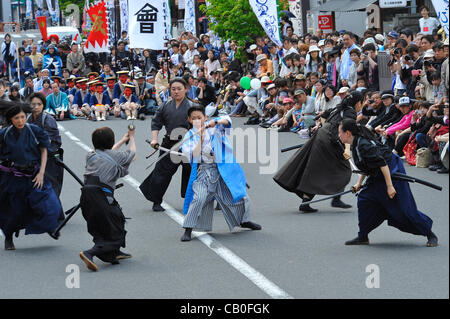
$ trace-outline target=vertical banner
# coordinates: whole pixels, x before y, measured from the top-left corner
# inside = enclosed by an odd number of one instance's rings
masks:
[[[120,0],[120,13],[121,13],[120,17],[121,27],[121,31],[128,31],[129,34],[129,9],[128,0]],[[118,35],[119,37],[122,35]]]
[[[438,19],[445,32],[448,37],[449,35],[449,0],[432,0],[433,5],[438,17]]]
[[[32,16],[32,1],[30,0],[26,0],[26,18],[31,18]]]
[[[283,46],[280,37],[277,6],[277,0],[248,0],[251,6],[261,25],[266,32],[270,39],[279,46]]]
[[[194,35],[196,35],[196,28],[195,7],[195,1],[193,0],[186,0],[185,3],[184,27],[185,31],[189,31]]]
[[[92,22],[91,24],[91,20],[87,12],[87,11],[89,7],[89,0],[86,0],[85,3],[83,11],[83,19],[82,30],[83,34],[87,36],[88,32],[91,28]]]
[[[45,16],[39,16],[41,17],[36,17],[37,22],[44,42],[47,41],[48,38],[47,33],[47,17]]]
[[[167,25],[167,17],[164,16],[164,6],[165,0],[134,0],[129,3],[128,11],[129,25],[128,30],[131,48],[146,48],[154,50],[162,50],[166,49],[165,44],[165,38],[167,33],[166,29]],[[166,21],[166,27],[164,24]]]
[[[108,33],[106,1],[102,1],[91,7],[87,10],[87,12],[93,22],[92,28],[89,33],[85,46],[85,53],[94,52],[98,53],[103,52],[109,52],[107,44],[108,44]]]
[[[294,31],[297,35],[302,35],[304,34],[303,25],[303,15],[302,0],[289,0],[289,11],[294,14],[296,18],[292,18],[291,20],[293,25]]]
[[[54,0],[55,3],[54,14],[52,14],[52,18],[53,22],[58,23],[59,25],[60,19],[60,13],[59,0]]]
[[[170,9],[169,0],[163,0],[163,16],[165,32],[165,39],[168,41],[173,38],[172,37],[171,20],[171,16]]]
[[[116,32],[116,20],[114,15],[115,13],[115,7],[114,0],[108,0],[106,6],[107,10],[108,30],[108,46],[109,48],[110,44],[116,43],[117,39]]]

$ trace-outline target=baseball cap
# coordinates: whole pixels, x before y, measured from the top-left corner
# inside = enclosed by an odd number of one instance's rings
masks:
[[[290,103],[296,103],[290,98],[284,98],[283,103],[282,101],[283,104]]]
[[[381,99],[392,98],[394,98],[394,92],[391,90],[385,90],[387,91],[383,91],[381,94]]]
[[[304,90],[302,89],[296,89],[294,93],[294,97],[295,96],[303,94],[306,94]]]
[[[257,45],[256,44],[252,44],[249,48],[249,52],[250,52],[257,49]]]
[[[256,59],[258,63],[259,62],[263,60],[268,58],[264,55],[266,54],[261,54],[259,55],[258,55]]]
[[[261,79],[261,83],[266,83],[271,82],[270,78],[267,76],[263,76]]]
[[[347,92],[349,91],[349,87],[341,87],[339,91],[338,90],[338,94],[342,94]]]
[[[318,47],[324,46],[325,44],[325,40],[323,39],[318,42]]]
[[[267,90],[269,90],[277,87],[276,86],[275,84],[271,84],[267,87]]]
[[[410,101],[409,97],[401,97],[399,101],[399,105],[401,106],[410,105],[411,101]]]
[[[295,78],[295,80],[306,80],[306,76],[303,74],[298,74]]]
[[[399,35],[398,33],[394,31],[390,31],[388,34],[388,37],[392,37],[393,38],[398,39]]]
[[[384,36],[381,34],[376,34],[375,36],[375,40],[382,42],[384,41]]]

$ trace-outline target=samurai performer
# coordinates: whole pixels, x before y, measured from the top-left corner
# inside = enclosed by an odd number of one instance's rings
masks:
[[[82,78],[77,81],[77,88],[79,85],[79,90],[75,93],[73,102],[72,107],[73,111],[78,115],[76,116],[82,116],[84,113],[85,117],[90,115],[90,111],[89,104],[84,103],[85,98],[88,94],[89,93],[88,86],[87,84],[88,80],[87,78]]]
[[[105,83],[101,82],[96,82],[96,91],[90,98],[90,106],[93,114],[90,115],[98,121],[105,121],[111,102],[107,92],[104,92],[104,87]]]
[[[95,150],[87,155],[86,170],[84,176],[85,185],[82,189],[80,201],[83,216],[87,223],[88,232],[93,236],[94,248],[79,253],[80,258],[85,262],[88,269],[97,271],[98,267],[94,261],[94,257],[112,264],[118,264],[120,259],[131,258],[131,255],[121,251],[119,247],[125,247],[125,218],[119,205],[114,196],[117,180],[127,175],[130,164],[136,157],[136,147],[134,137],[135,130],[129,130],[120,141],[114,144],[114,133],[109,127],[104,127],[95,130],[92,134],[92,140]],[[119,151],[120,147],[129,140],[130,149],[125,151]]]
[[[117,74],[119,77],[119,81],[114,85],[113,92],[113,101],[115,106],[114,113],[115,117],[121,117],[121,110],[119,105],[119,101],[121,97],[124,93],[126,84],[133,85],[133,83],[129,82],[128,79],[128,71],[124,70],[120,71],[118,71]]]
[[[347,245],[369,245],[368,234],[387,220],[389,225],[411,234],[426,236],[428,240],[426,246],[433,247],[438,246],[438,238],[432,231],[433,221],[426,215],[419,211],[407,181],[392,179],[391,175],[397,172],[405,174],[405,170],[402,162],[398,155],[392,153],[388,146],[380,143],[369,130],[351,119],[345,119],[339,127],[339,137],[342,142],[352,145],[352,155],[355,160],[355,164],[363,173],[354,187],[356,191],[362,188],[357,201],[358,208],[359,232],[356,238],[345,243]],[[363,189],[362,186],[367,176],[368,178]]]
[[[160,130],[165,127],[166,133],[161,144],[162,147],[169,149],[182,140],[189,126],[188,118],[188,111],[191,106],[190,102],[186,97],[186,82],[181,78],[174,78],[170,84],[170,88],[172,99],[166,102],[159,107],[154,118],[153,117],[151,126],[152,130],[152,139],[151,144],[153,148],[158,142],[158,135]],[[148,200],[153,202],[153,211],[165,211],[161,204],[165,193],[173,176],[176,172],[179,166],[182,165],[182,170],[181,197],[184,198],[189,179],[191,166],[187,163],[178,162],[176,163],[172,162],[170,156],[166,156],[159,161],[152,172],[143,182],[140,186],[140,190]],[[160,156],[166,153],[160,149]]]
[[[335,108],[327,110],[320,115],[325,121],[322,127],[317,129],[314,134],[288,161],[275,175],[273,179],[283,188],[298,195],[305,202],[311,201],[316,194],[329,195],[335,194],[343,191],[345,187],[350,181],[352,172],[347,159],[350,158],[350,149],[348,145],[345,149],[338,137],[338,127],[340,122],[346,118],[356,119],[356,113],[355,108],[361,103],[362,97],[361,93],[353,91]],[[349,208],[352,206],[346,204],[341,201],[340,197],[337,197],[332,200],[332,207]],[[305,213],[313,213],[319,211],[306,204],[299,206],[299,210]]]
[[[136,87],[133,85],[125,84],[124,87],[125,87],[123,95],[121,96],[119,101],[119,105],[122,111],[126,116],[127,121],[128,120],[133,120],[137,119],[137,113],[140,106],[138,98],[133,92],[133,89]]]
[[[0,228],[5,236],[5,250],[15,250],[13,239],[13,234],[25,229],[25,235],[32,234],[51,233],[58,227],[58,218],[61,212],[61,206],[49,180],[44,176],[47,162],[47,151],[50,146],[48,134],[36,125],[26,123],[26,112],[30,111],[29,106],[21,104],[14,104],[2,101],[0,105],[0,110],[7,109],[5,115],[8,125],[0,130]]]
[[[50,144],[48,148],[48,156],[46,168],[46,176],[50,181],[56,194],[59,198],[62,188],[64,171],[63,167],[57,165],[54,157],[63,160],[63,150],[61,147],[62,141],[56,121],[52,116],[43,111],[45,107],[46,100],[45,96],[41,93],[36,92],[31,94],[29,98],[32,110],[32,112],[27,119],[27,123],[36,125],[45,131],[48,135],[50,140]]]
[[[185,232],[180,241],[191,241],[191,230],[211,231],[214,211],[214,199],[216,199],[221,208],[230,231],[235,227],[242,227],[260,231],[261,226],[250,221],[249,202],[246,190],[246,178],[243,170],[234,157],[231,144],[226,136],[232,123],[230,116],[222,116],[206,123],[205,109],[199,105],[193,105],[188,112],[188,119],[193,128],[186,133],[182,147],[183,154],[189,159],[192,166],[191,173],[184,203],[184,211],[185,217],[183,225]]]

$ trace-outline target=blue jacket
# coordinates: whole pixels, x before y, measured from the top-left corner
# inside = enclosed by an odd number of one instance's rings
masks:
[[[229,128],[231,128],[232,123],[229,116],[226,116],[217,118],[218,120],[226,118],[230,125],[226,127],[223,125],[216,125],[216,128],[212,128],[208,129],[208,133],[210,134],[212,147],[220,176],[221,176],[233,196],[233,203],[235,203],[242,199],[247,195],[245,174],[242,168],[235,158],[233,154],[232,146],[226,135],[229,134]],[[183,210],[183,214],[187,214],[194,195],[193,188],[193,184],[197,177],[197,171],[198,159],[192,157],[192,151],[193,149],[200,139],[200,135],[195,135],[195,130],[191,129],[186,133],[182,147],[182,151],[187,155],[189,155],[192,168],[190,177],[186,192]]]
[[[33,66],[32,61],[29,57],[25,56],[25,58],[23,62],[22,59],[19,59],[19,62],[20,74],[22,81],[24,78],[24,73],[28,71],[29,73],[30,71],[30,75],[34,74],[34,70]],[[14,74],[16,82],[17,80],[18,82],[17,65],[17,59],[15,59],[12,64],[12,73]]]

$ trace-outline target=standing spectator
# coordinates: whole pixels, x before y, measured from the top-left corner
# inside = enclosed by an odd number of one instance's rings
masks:
[[[37,46],[36,44],[32,44],[31,47],[31,52],[30,56],[29,56],[32,61],[33,65],[33,68],[36,70],[38,67],[39,62],[43,63],[43,55],[39,52],[37,50]]]
[[[18,56],[19,61],[17,61],[17,59],[14,60],[12,66],[12,74],[14,75],[15,81],[19,81],[20,83],[20,87],[23,87],[25,84],[25,77],[29,76],[34,74],[34,70],[33,68],[32,61],[29,57],[25,56],[25,49],[21,46],[18,51],[19,53],[19,58]],[[19,63],[19,70],[17,70],[17,66]]]
[[[70,73],[78,77],[84,76],[85,68],[85,60],[83,54],[79,52],[78,44],[74,42],[71,47],[72,52],[68,54],[67,58],[67,62],[66,66]]]
[[[188,44],[188,49],[184,54],[183,59],[186,65],[186,67],[190,69],[194,63],[194,56],[199,54],[199,53],[195,48],[195,41],[192,39],[188,41],[187,46]]]
[[[4,42],[2,43],[1,50],[3,60],[6,66],[6,72],[8,81],[12,76],[11,71],[11,65],[14,60],[15,55],[16,51],[16,47],[15,43],[11,41],[11,37],[10,34],[5,34],[4,38]]]
[[[423,17],[419,19],[420,32],[425,35],[431,35],[433,34],[433,30],[440,27],[440,25],[439,21],[435,18],[429,16],[429,9],[427,6],[423,6],[420,8],[420,12],[422,16]]]
[[[357,70],[358,76],[364,76],[366,79],[368,84],[368,88],[373,91],[379,91],[378,63],[377,65],[377,52],[375,44],[371,43],[367,43],[363,48],[362,61],[364,63],[360,63]]]
[[[361,50],[354,42],[352,38],[353,34],[350,32],[345,32],[342,37],[345,51],[344,52],[341,57],[340,62],[339,75],[341,80],[347,80],[348,83],[350,68],[353,63],[350,56],[350,52],[354,49],[358,49],[360,52]]]

